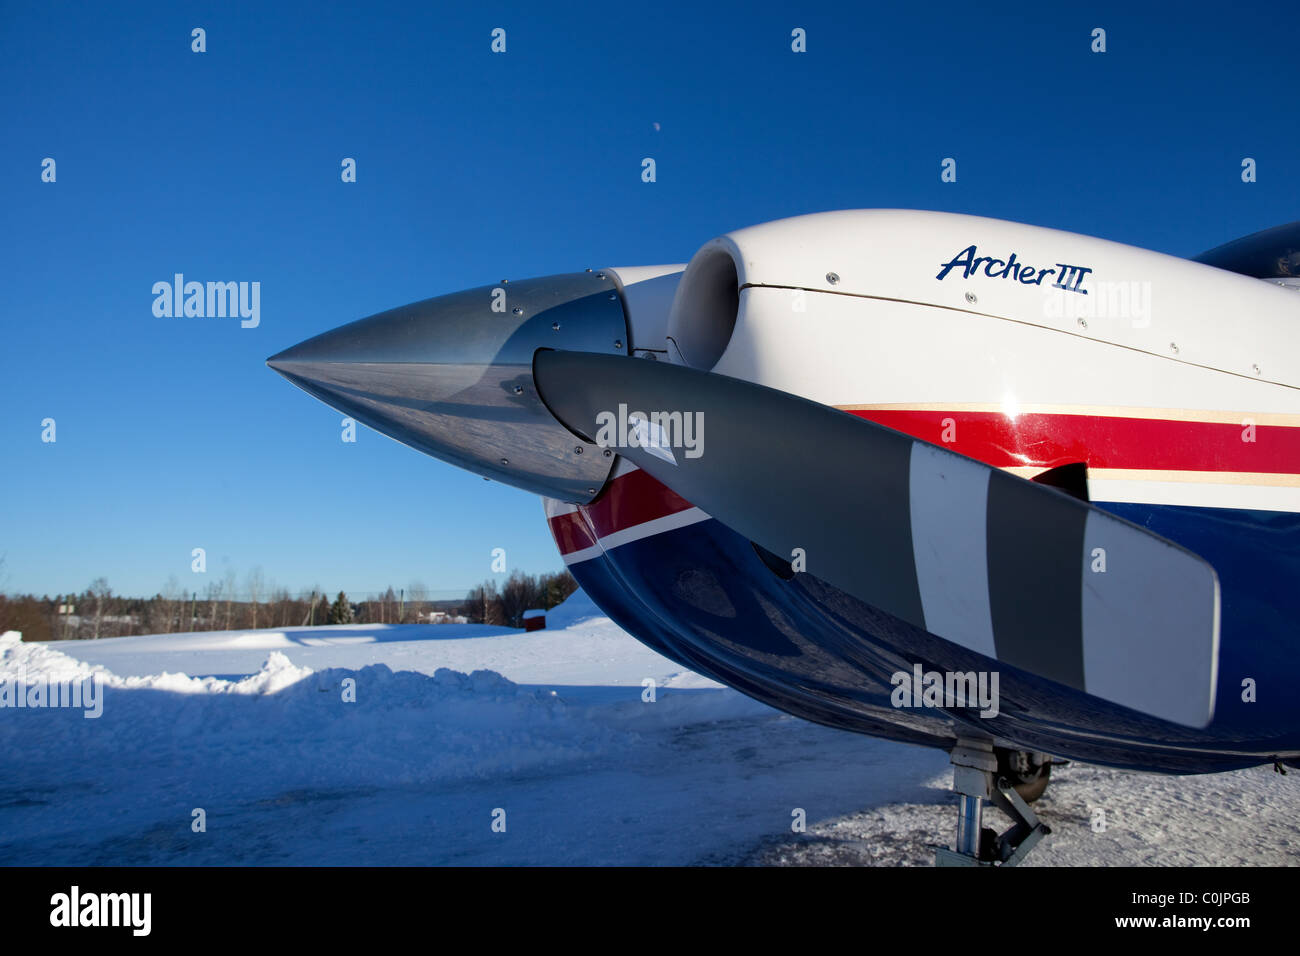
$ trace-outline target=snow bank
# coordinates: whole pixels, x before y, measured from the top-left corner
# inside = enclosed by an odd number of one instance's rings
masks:
[[[259,672],[236,682],[214,678],[192,678],[182,673],[164,672],[156,675],[120,677],[102,666],[88,664],[59,651],[56,645],[38,642],[24,643],[9,638],[14,632],[7,632],[0,640],[0,682],[27,684],[42,680],[50,684],[78,683],[97,678],[105,687],[117,689],[150,689],[181,693],[209,693],[254,694],[273,693],[291,685],[312,673],[310,669],[295,667],[282,652],[272,652]]]
[[[524,691],[495,671],[460,672],[441,667],[431,676],[375,664],[358,669],[297,667],[280,651],[271,652],[259,672],[236,680],[171,673],[125,677],[75,659],[46,644],[22,644],[7,638],[0,646],[0,682],[79,682],[95,676],[103,685],[102,715],[89,721],[79,709],[29,708],[0,710],[0,754],[9,786],[66,778],[70,768],[92,767],[101,784],[190,789],[196,794],[218,789],[229,794],[296,787],[383,786],[488,777],[581,758],[610,745],[621,733],[586,720],[551,691]]]
[[[546,612],[547,630],[562,629],[578,623],[597,618],[607,620],[606,616],[580,587],[564,601]]]

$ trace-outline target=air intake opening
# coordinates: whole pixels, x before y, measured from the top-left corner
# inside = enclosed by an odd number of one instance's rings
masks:
[[[739,283],[735,263],[727,250],[717,247],[705,247],[691,260],[678,286],[668,324],[668,336],[675,344],[687,366],[710,371],[723,354],[734,330],[739,307]]]

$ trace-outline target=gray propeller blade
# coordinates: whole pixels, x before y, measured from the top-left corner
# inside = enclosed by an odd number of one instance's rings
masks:
[[[1205,727],[1213,717],[1218,654],[1219,594],[1217,574],[1203,558],[1070,495],[815,402],[752,383],[667,363],[567,351],[538,351],[533,371],[542,400],[558,419],[589,442],[616,446],[619,421],[626,439],[617,451],[713,517],[779,556],[802,550],[807,572],[874,606],[940,637],[1026,671],[1151,715],[1190,727]],[[697,447],[685,448],[681,426],[687,415],[696,426]]]

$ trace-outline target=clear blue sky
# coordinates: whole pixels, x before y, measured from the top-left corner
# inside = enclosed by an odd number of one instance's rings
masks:
[[[847,207],[919,207],[1023,220],[1186,255],[1300,215],[1300,136],[1292,112],[1299,73],[1294,30],[1234,4],[1179,5],[1175,17],[1131,3],[1108,5],[844,4],[842,11],[788,4],[438,4],[132,4],[0,4],[2,351],[0,382],[0,539],[5,591],[78,591],[103,574],[120,594],[154,594],[172,574],[188,590],[207,583],[189,572],[191,548],[206,547],[210,574],[259,566],[281,585],[361,592],[418,578],[432,588],[459,590],[489,576],[490,549],[505,547],[510,565],[534,572],[561,567],[536,498],[454,469],[363,429],[355,446],[339,441],[339,415],[266,370],[264,358],[310,335],[399,304],[497,280],[593,267],[684,261],[707,239],[733,228],[794,214]],[[151,286],[178,271],[193,279],[260,281],[261,327],[241,330],[236,319],[156,319]],[[958,183],[940,183],[940,160],[958,159]],[[358,159],[358,183],[340,182],[341,158]],[[1240,182],[1242,157],[1257,159],[1259,182]],[[490,53],[491,28],[507,29],[507,53]],[[207,53],[191,53],[190,30],[207,29]],[[1094,26],[1107,29],[1107,53],[1089,51]],[[808,53],[790,52],[792,28],[806,29]],[[644,156],[657,159],[658,182],[640,182]],[[57,183],[40,182],[42,158],[56,158]],[[57,419],[57,443],[40,442],[43,418]]]

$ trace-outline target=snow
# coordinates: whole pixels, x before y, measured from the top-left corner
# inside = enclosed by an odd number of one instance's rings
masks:
[[[89,720],[76,708],[0,708],[0,857],[10,864],[929,864],[932,844],[949,842],[955,820],[946,754],[823,728],[781,714],[658,656],[610,622],[581,591],[548,613],[548,629],[531,633],[481,625],[348,625],[253,632],[214,632],[38,644],[0,636],[0,683],[100,681],[103,715]],[[1300,802],[1295,781],[1262,769],[1196,778],[1129,774],[1076,764],[1058,770],[1038,809],[1054,830],[1028,858],[1031,865],[1294,863],[1300,855]],[[809,821],[806,834],[790,831],[799,808]],[[195,810],[202,810],[206,829],[196,833]],[[492,829],[504,810],[505,833]]]

